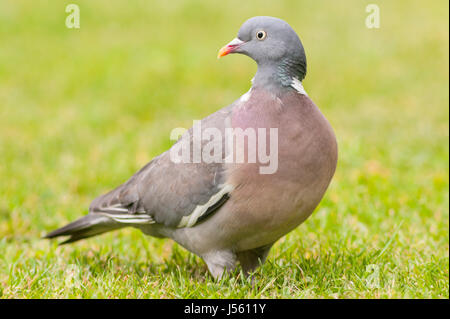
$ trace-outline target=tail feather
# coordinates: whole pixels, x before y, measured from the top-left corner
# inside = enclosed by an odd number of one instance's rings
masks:
[[[66,240],[59,244],[61,245],[73,242],[86,238],[101,234],[109,231],[121,228],[128,225],[123,225],[112,219],[104,215],[97,214],[95,213],[91,213],[63,227],[49,233],[43,237],[49,239],[62,236],[71,236]]]

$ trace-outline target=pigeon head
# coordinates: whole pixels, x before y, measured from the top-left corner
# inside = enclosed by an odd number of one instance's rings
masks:
[[[254,85],[277,87],[290,87],[292,83],[293,79],[303,80],[306,74],[306,58],[303,46],[296,32],[284,21],[278,18],[263,16],[257,16],[249,19],[242,25],[238,33],[238,36],[220,50],[218,56],[219,58],[232,53],[238,53],[246,55],[255,60],[258,66],[258,70],[253,81]]]

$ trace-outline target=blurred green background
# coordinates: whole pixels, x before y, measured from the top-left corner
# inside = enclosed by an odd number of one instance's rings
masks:
[[[449,64],[448,1],[442,1],[217,1],[50,1],[0,0],[0,297],[5,298],[105,298],[215,298],[224,297],[247,298],[448,298],[449,272]],[[240,26],[247,18],[257,15],[269,15],[284,19],[298,32],[307,53],[308,72],[303,84],[309,95],[333,125],[338,139],[340,156],[336,175],[321,205],[306,222],[275,245],[266,264],[256,274],[253,286],[239,274],[214,283],[202,261],[170,241],[146,237],[136,230],[127,229],[63,247],[40,239],[43,234],[86,213],[91,200],[124,181],[152,158],[170,147],[169,133],[174,127],[191,127],[193,119],[199,119],[232,102],[248,90],[256,68],[255,62],[244,56],[235,55],[216,61],[217,50],[235,37]],[[81,29],[67,29],[65,6],[74,2],[80,6]],[[366,7],[370,2],[380,6],[380,29],[369,29],[365,27]]]

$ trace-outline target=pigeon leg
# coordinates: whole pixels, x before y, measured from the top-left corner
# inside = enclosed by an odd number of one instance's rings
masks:
[[[207,265],[209,270],[211,274],[216,280],[220,280],[222,276],[225,271],[232,272],[236,267],[237,258],[236,260],[236,254],[229,250],[223,250],[221,251],[217,251],[208,253],[202,256]]]
[[[244,274],[247,276],[259,266],[263,264],[266,259],[270,249],[272,247],[273,243],[268,245],[245,251],[239,252],[237,254],[237,258],[239,261],[243,270]]]

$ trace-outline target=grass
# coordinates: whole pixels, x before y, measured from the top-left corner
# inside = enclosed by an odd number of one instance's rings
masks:
[[[380,7],[381,29],[367,29],[364,24],[366,2],[294,1],[245,1],[201,2],[197,1],[139,2],[77,0],[81,11],[81,29],[75,30],[64,27],[66,2],[6,0],[0,2],[0,246],[0,297],[5,298],[392,298],[449,298],[449,66],[448,1],[375,1]],[[194,119],[199,119],[230,103],[248,90],[256,65],[245,56],[232,56],[216,61],[217,50],[234,37],[243,20],[256,15],[273,15],[287,20],[300,35],[307,52],[308,73],[303,86],[333,125],[338,139],[340,156],[336,175],[320,206],[307,221],[276,244],[263,267],[256,272],[254,286],[238,274],[214,283],[202,261],[171,241],[147,237],[133,229],[110,233],[69,246],[57,247],[57,243],[40,240],[43,234],[86,213],[91,199],[124,181],[147,162],[170,146],[169,133],[173,127],[189,127]]]

